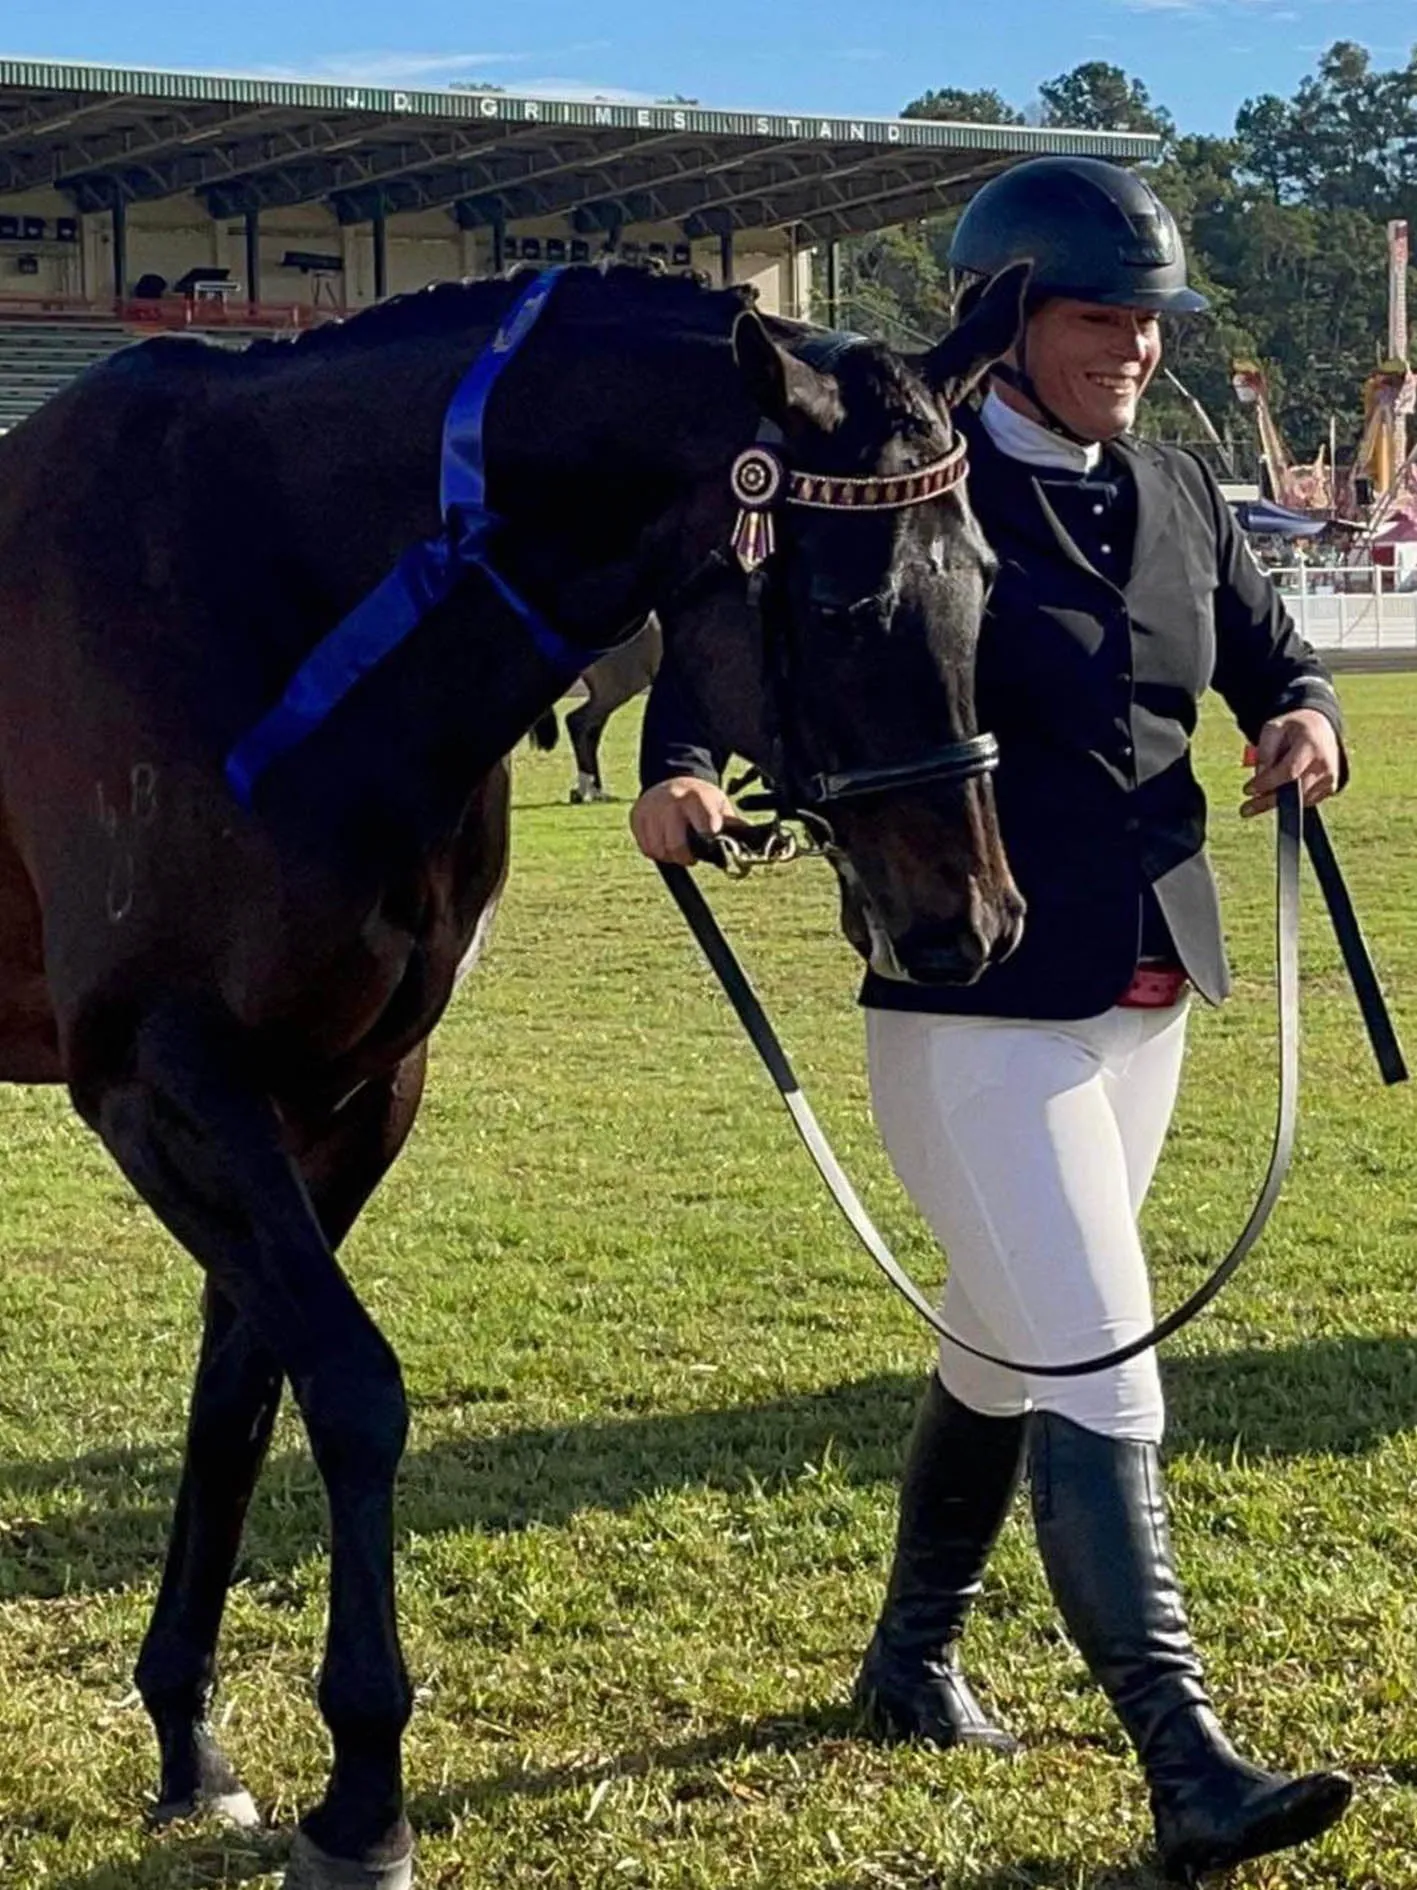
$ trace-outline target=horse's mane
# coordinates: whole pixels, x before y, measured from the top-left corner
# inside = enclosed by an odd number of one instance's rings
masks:
[[[528,277],[536,273],[535,265],[522,265],[499,277],[444,282],[395,296],[343,319],[328,321],[291,337],[260,338],[239,351],[244,358],[308,359],[384,343],[437,337],[468,323],[496,320]],[[647,313],[659,320],[678,317],[698,328],[720,309],[732,315],[753,302],[756,292],[746,285],[715,290],[699,276],[675,275],[630,262],[571,264],[562,269],[558,296],[575,295],[578,305],[589,299],[605,304],[606,312]]]

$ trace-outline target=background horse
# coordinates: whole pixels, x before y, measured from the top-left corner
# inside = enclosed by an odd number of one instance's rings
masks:
[[[572,746],[578,775],[567,796],[572,804],[585,804],[613,799],[604,786],[599,767],[600,740],[611,715],[650,686],[659,667],[663,652],[662,628],[653,613],[635,635],[593,663],[584,674],[585,697],[566,717],[566,727]],[[554,748],[558,733],[557,711],[551,710],[536,723],[531,734],[536,746],[546,752]]]
[[[328,1634],[317,1697],[334,1747],[326,1798],[302,1820],[287,1881],[292,1890],[401,1890],[413,1873],[402,1781],[402,1734],[411,1706],[393,1599],[393,1487],[408,1415],[397,1359],[337,1265],[336,1249],[403,1144],[420,1103],[428,1035],[485,939],[507,864],[507,753],[568,685],[565,660],[529,630],[518,596],[587,659],[666,604],[733,747],[759,760],[777,751],[760,612],[725,552],[737,511],[729,469],[767,419],[806,473],[900,478],[949,449],[948,400],[1014,337],[1020,284],[1008,282],[914,368],[878,348],[856,348],[831,372],[798,359],[735,293],[619,270],[570,269],[484,417],[496,570],[470,573],[263,778],[252,810],[233,798],[223,764],[307,657],[412,543],[437,534],[443,415],[518,291],[504,282],[441,286],[285,343],[258,343],[238,355],[189,340],[155,339],[91,371],[0,442],[0,1081],[61,1082],[126,1176],[206,1272],[205,1322],[168,1559],[136,1676],[160,1746],[159,1817],[210,1807],[247,1821],[256,1814],[207,1725],[219,1626],[249,1500],[288,1381],[327,1492],[331,1534]],[[768,615],[801,683],[791,734],[805,766],[893,763],[906,742],[974,733],[970,673],[988,557],[958,488],[928,505],[846,521],[805,510],[784,523]],[[1012,945],[1020,921],[984,782],[947,792],[903,791],[844,821],[839,856],[907,965],[937,970],[943,953],[975,966]],[[878,715],[849,714],[868,674]]]

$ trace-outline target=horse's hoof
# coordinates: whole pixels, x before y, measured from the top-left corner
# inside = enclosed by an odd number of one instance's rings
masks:
[[[196,1793],[184,1799],[158,1803],[149,1813],[149,1823],[157,1829],[182,1820],[201,1818],[215,1819],[231,1828],[242,1830],[253,1830],[261,1828],[262,1820],[250,1793],[243,1788],[232,1791],[217,1793]]]
[[[583,804],[586,799],[580,788],[573,785],[570,789],[568,795],[568,800],[570,804],[575,805]]]
[[[312,1841],[304,1831],[296,1831],[282,1890],[409,1890],[414,1883],[412,1846],[396,1860],[374,1865],[333,1857]]]

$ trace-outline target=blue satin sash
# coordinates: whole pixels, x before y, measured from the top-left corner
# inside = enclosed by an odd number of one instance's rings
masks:
[[[561,272],[550,268],[533,277],[514,299],[497,331],[458,384],[447,409],[442,435],[440,493],[443,531],[408,547],[388,574],[306,656],[279,700],[232,749],[224,766],[228,782],[240,803],[249,807],[258,781],[271,764],[311,734],[360,680],[404,640],[410,632],[471,573],[479,570],[526,626],[535,648],[570,681],[601,653],[564,639],[506,582],[489,560],[489,543],[500,520],[487,509],[483,433],[487,403],[496,381],[543,313]]]

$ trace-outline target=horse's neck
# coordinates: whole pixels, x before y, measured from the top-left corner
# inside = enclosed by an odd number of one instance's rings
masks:
[[[572,677],[541,654],[524,618],[484,575],[474,574],[350,692],[320,730],[273,770],[268,790],[299,810],[300,822],[329,853],[357,851],[374,832],[396,851],[436,843],[453,830],[478,782],[557,698]],[[442,425],[447,402],[476,349],[475,338],[461,351],[370,349],[291,377],[287,400],[271,403],[272,421],[283,429],[276,453],[282,510],[293,520],[300,557],[310,563],[312,593],[331,600],[325,623],[312,627],[311,643],[377,585],[409,542],[437,531]],[[622,631],[656,601],[640,587],[674,583],[676,561],[699,554],[660,520],[651,555],[643,556],[639,525],[626,531],[626,499],[609,479],[581,478],[593,538],[601,536],[595,511],[604,512],[604,543],[626,545],[619,557],[555,589],[552,625],[594,647],[597,635]],[[607,392],[600,427],[654,428],[658,380],[663,379],[661,437],[683,422],[681,389],[658,363],[653,383]],[[534,517],[512,517],[507,576],[541,590],[564,519],[547,518],[543,540]],[[542,387],[532,386],[525,405],[535,415],[548,486],[566,484],[557,457],[555,360]],[[564,420],[569,464],[595,463],[572,414]],[[686,348],[675,351],[707,373],[707,353]],[[494,426],[491,453],[494,476],[500,464]]]
[[[295,363],[265,390],[258,382],[245,395],[264,437],[276,508],[286,524],[290,553],[306,574],[306,594],[327,600],[327,614],[341,615],[378,583],[407,545],[438,530],[442,416],[461,369],[455,360],[442,365],[413,351],[372,349],[305,365]],[[330,625],[312,617],[310,639],[316,641]]]
[[[536,719],[559,698],[570,679],[540,655],[525,626],[481,577],[473,574],[453,597],[433,610],[343,698],[315,731],[271,768],[259,793],[278,821],[291,820],[308,846],[329,860],[346,862],[358,877],[404,871],[409,860],[439,847],[455,832],[480,784]]]

